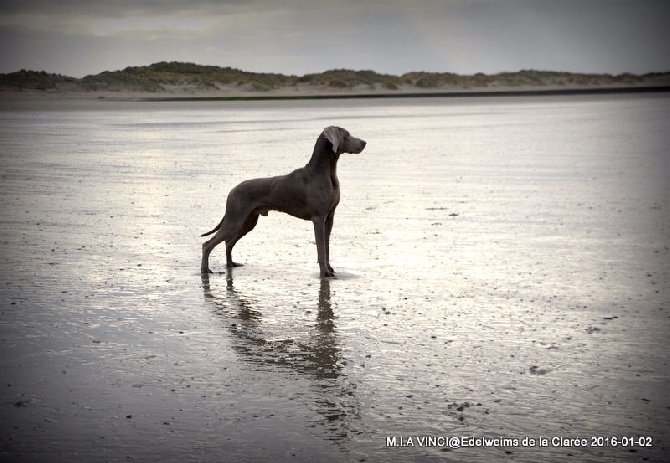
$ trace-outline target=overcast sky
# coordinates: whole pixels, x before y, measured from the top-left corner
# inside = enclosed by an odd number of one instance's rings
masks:
[[[335,68],[367,69],[394,74],[423,70],[469,74],[480,72],[490,73],[528,69],[608,73],[670,71],[670,0],[248,0],[0,0],[0,73],[23,69],[44,70],[77,77],[161,61],[187,61],[202,64],[237,67],[244,70],[303,75]]]

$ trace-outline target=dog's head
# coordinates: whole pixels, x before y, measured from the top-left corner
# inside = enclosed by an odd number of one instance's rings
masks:
[[[324,129],[323,134],[324,136],[332,145],[333,152],[337,154],[346,153],[358,154],[365,148],[366,144],[364,140],[351,136],[348,131],[339,127],[331,126]]]

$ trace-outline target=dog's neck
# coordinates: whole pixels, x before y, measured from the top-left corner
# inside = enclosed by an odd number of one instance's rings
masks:
[[[341,154],[332,152],[332,144],[322,133],[316,141],[312,157],[306,166],[318,171],[327,171],[331,173],[331,175],[335,175],[337,163]]]

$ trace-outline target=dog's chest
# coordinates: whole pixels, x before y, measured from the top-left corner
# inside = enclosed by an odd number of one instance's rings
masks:
[[[332,172],[330,176],[330,180],[332,188],[336,191],[339,196],[339,189],[340,185],[339,180],[335,172]]]
[[[329,209],[334,207],[340,202],[340,184],[337,177],[333,172],[330,175],[322,177],[318,184],[318,186],[314,192],[313,200],[315,200],[324,207]]]
[[[334,207],[338,205],[340,200],[340,186],[339,181],[336,175],[332,175],[331,180],[332,190],[331,203],[331,207]]]

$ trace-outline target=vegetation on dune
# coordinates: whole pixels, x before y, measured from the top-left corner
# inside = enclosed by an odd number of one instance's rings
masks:
[[[404,74],[403,78],[417,87],[422,88],[452,88],[456,87],[465,88],[508,87],[542,87],[581,86],[598,86],[622,84],[632,84],[645,82],[652,74],[638,76],[627,73],[615,76],[607,74],[592,74],[528,70],[523,70],[516,72],[503,72],[495,74],[477,73],[473,75],[462,75],[451,73],[438,73],[416,72]],[[665,75],[666,80],[670,73],[656,73],[656,75]]]
[[[0,90],[11,91],[35,90],[42,91],[110,91],[151,92],[217,92],[231,87],[247,91],[262,92],[291,87],[305,87],[317,89],[376,90],[396,91],[401,89],[438,90],[455,90],[492,88],[537,87],[613,86],[645,84],[670,86],[670,73],[652,73],[641,75],[626,73],[614,76],[609,74],[592,74],[529,70],[491,74],[477,73],[473,75],[463,75],[447,72],[411,72],[398,76],[379,73],[369,70],[334,69],[319,73],[306,74],[302,77],[272,73],[247,72],[231,67],[207,66],[186,62],[158,62],[148,66],[130,67],[117,71],[107,71],[80,79],[38,71],[21,71],[0,75]]]
[[[151,77],[135,73],[127,69],[121,71],[103,72],[94,76],[86,76],[81,81],[81,85],[85,90],[96,91],[144,91],[153,92],[160,91],[161,87],[158,80]]]
[[[299,82],[305,83],[315,86],[326,86],[334,88],[354,88],[358,86],[364,86],[373,89],[378,85],[386,89],[393,90],[397,90],[402,83],[402,78],[395,76],[386,74],[382,74],[369,70],[365,70],[357,71],[345,69],[333,69],[321,73],[307,74],[300,78]]]
[[[155,92],[162,91],[172,88],[194,91],[215,91],[219,89],[219,85],[226,85],[235,84],[239,86],[249,83],[253,86],[254,81],[257,85],[256,88],[265,88],[272,89],[289,84],[297,78],[278,74],[249,73],[229,67],[207,66],[201,66],[193,63],[173,62],[159,62],[149,66],[137,67],[129,67],[121,71],[111,72],[105,72],[95,75],[83,77],[82,82],[87,90],[118,90]]]
[[[78,79],[51,73],[47,73],[44,71],[27,71],[23,69],[19,71],[5,74],[0,74],[0,89],[13,90],[50,90],[59,87],[77,87]]]

